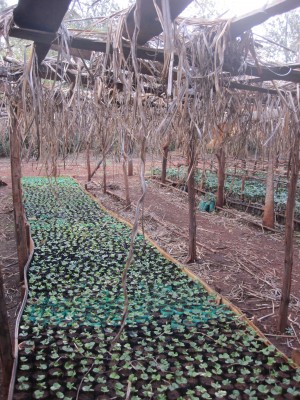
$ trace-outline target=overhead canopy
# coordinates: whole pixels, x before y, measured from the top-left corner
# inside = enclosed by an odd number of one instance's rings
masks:
[[[57,31],[71,0],[54,0],[50,2],[45,0],[20,0],[14,12],[15,23],[21,28],[12,28],[10,32],[11,36],[24,39],[33,40],[37,45],[38,60],[41,62],[50,48],[57,50],[60,45],[60,36]],[[299,65],[275,66],[265,66],[259,65],[255,62],[245,62],[241,71],[240,65],[231,65],[230,61],[222,68],[232,76],[245,75],[240,81],[234,80],[233,85],[237,88],[248,88],[248,90],[264,90],[261,86],[254,86],[259,82],[277,80],[300,83],[300,76]],[[136,57],[142,60],[149,60],[164,63],[164,50],[140,46],[162,32],[162,28],[153,0],[137,0],[138,4],[131,8],[126,18],[129,37],[133,33],[135,24],[134,15],[135,10],[139,8],[141,12],[140,20],[141,24],[138,36],[138,46],[136,50]],[[241,17],[232,20],[229,28],[232,38],[241,35],[243,32],[277,14],[288,11],[300,6],[299,0],[277,0],[263,8]],[[113,53],[113,44],[95,37],[93,40],[78,35],[74,36],[70,35],[70,54],[78,57],[89,59],[92,52]],[[192,0],[168,0],[170,7],[170,17],[173,21]],[[123,42],[123,53],[125,57],[131,57],[131,47]],[[174,68],[178,63],[178,58],[175,53],[173,63]],[[156,0],[157,7],[162,8],[162,0]],[[143,67],[140,72],[147,73],[147,68]],[[250,76],[256,77],[258,79],[249,81]],[[72,77],[76,72],[75,70],[67,76]],[[122,36],[126,36],[125,31]]]

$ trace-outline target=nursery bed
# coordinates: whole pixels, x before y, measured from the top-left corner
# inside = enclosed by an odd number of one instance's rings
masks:
[[[215,296],[209,294],[202,284],[193,280],[140,235],[136,238],[134,262],[128,273],[128,288],[130,303],[128,320],[120,341],[111,350],[111,341],[118,330],[123,307],[121,279],[129,244],[130,228],[107,213],[70,178],[59,178],[54,182],[45,178],[23,178],[26,212],[35,246],[34,256],[28,270],[29,294],[19,327],[19,349],[14,386],[9,398],[20,399],[38,398],[43,399],[141,399],[145,398],[164,399],[291,399],[300,397],[300,369],[296,370],[272,346],[268,346],[249,325],[225,305],[217,304]]]
[[[251,176],[245,175],[244,190],[242,190],[242,174],[234,174],[229,170],[227,170],[224,189],[226,196],[226,202],[229,206],[249,213],[258,216],[262,217],[266,192],[265,181],[266,177],[262,178],[259,172]],[[276,221],[280,224],[285,224],[285,210],[287,199],[287,180],[276,181],[274,199]],[[168,181],[175,186],[186,190],[187,168],[185,167],[178,168],[168,168],[167,173]],[[210,196],[217,191],[218,183],[217,175],[215,172],[207,171],[206,179],[202,190],[195,188],[200,193]],[[297,194],[295,212],[296,218],[294,223],[296,231],[300,229],[300,199]],[[196,169],[195,178],[196,185],[201,182],[203,170]],[[161,175],[161,168],[154,168],[152,171],[153,177],[159,179]]]

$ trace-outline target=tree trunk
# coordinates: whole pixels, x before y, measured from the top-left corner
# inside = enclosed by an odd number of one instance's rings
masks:
[[[2,273],[0,268],[0,354],[2,370],[3,382],[3,388],[4,396],[7,396],[10,380],[13,363],[13,352],[11,339],[9,329],[5,299]]]
[[[274,229],[275,225],[274,202],[274,160],[273,155],[272,144],[270,144],[268,165],[266,185],[266,192],[264,210],[262,222],[263,225],[270,228]]]
[[[88,182],[92,181],[91,180],[91,172],[90,155],[90,144],[91,143],[87,142],[86,151],[86,158],[87,166]]]
[[[24,208],[22,202],[21,170],[21,141],[17,118],[15,113],[17,109],[11,109],[10,112],[11,121],[10,134],[10,149],[11,169],[12,189],[15,225],[15,231],[17,247],[20,281],[24,281],[24,268],[28,258],[28,253],[26,233]]]
[[[226,163],[225,151],[223,147],[222,148],[221,146],[216,155],[218,162],[218,186],[217,193],[216,206],[219,207],[223,207],[224,203],[224,194],[225,174],[225,161]]]
[[[284,332],[288,325],[288,308],[290,300],[290,296],[293,264],[293,245],[294,223],[294,214],[297,184],[299,169],[299,154],[300,132],[296,132],[296,136],[294,146],[291,151],[291,167],[290,178],[288,188],[288,196],[286,210],[285,239],[285,248],[284,271],[283,277],[281,299],[279,313],[278,328],[280,332]]]
[[[166,183],[167,170],[167,166],[168,156],[170,140],[168,139],[163,146],[163,155],[162,164],[161,181],[162,183]]]
[[[195,262],[197,258],[196,241],[197,228],[196,223],[196,208],[195,189],[194,170],[195,154],[194,141],[190,145],[191,154],[189,155],[188,176],[187,184],[188,190],[189,219],[189,250],[188,257],[186,262],[191,263]]]

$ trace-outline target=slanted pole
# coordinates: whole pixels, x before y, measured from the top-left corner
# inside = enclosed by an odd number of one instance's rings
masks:
[[[3,282],[2,272],[0,267],[0,357],[2,370],[3,388],[4,396],[7,396],[10,380],[13,363],[13,352],[11,339],[10,335],[9,328],[5,298]]]
[[[290,298],[293,263],[293,245],[294,223],[294,214],[297,184],[299,169],[299,153],[300,135],[300,131],[297,130],[294,145],[291,151],[291,167],[290,178],[288,188],[288,196],[286,208],[285,238],[285,248],[284,269],[282,287],[281,299],[279,311],[278,328],[280,332],[284,332],[288,325],[288,309]]]
[[[15,225],[15,232],[16,238],[19,269],[20,281],[24,281],[24,268],[28,258],[28,252],[26,232],[26,228],[24,208],[22,203],[21,168],[21,138],[19,124],[17,118],[17,114],[18,110],[17,107],[10,107],[10,148],[11,170],[12,189]]]

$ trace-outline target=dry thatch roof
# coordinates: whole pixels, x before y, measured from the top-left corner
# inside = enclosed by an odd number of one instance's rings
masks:
[[[67,131],[86,131],[88,138],[97,127],[88,121],[95,121],[102,127],[101,136],[107,126],[119,126],[120,130],[129,132],[136,140],[144,135],[155,141],[162,138],[175,120],[178,129],[183,135],[187,125],[194,128],[200,138],[208,138],[212,129],[225,123],[247,125],[253,109],[263,111],[261,104],[270,104],[269,96],[274,95],[277,100],[271,102],[273,107],[279,107],[283,111],[287,107],[297,112],[297,85],[300,80],[300,73],[295,66],[265,65],[255,55],[255,43],[250,31],[233,38],[233,29],[237,29],[241,21],[220,20],[212,21],[177,19],[173,24],[172,3],[180,7],[178,1],[162,0],[155,10],[163,33],[153,38],[143,47],[138,45],[142,40],[143,10],[139,1],[134,13],[119,12],[109,18],[100,17],[94,23],[105,23],[106,29],[99,31],[94,29],[71,32],[61,28],[59,33],[31,30],[14,26],[8,27],[11,22],[11,11],[2,16],[3,34],[34,40],[58,51],[59,56],[46,59],[42,62],[32,53],[25,67],[7,58],[3,74],[10,83],[11,97],[9,101],[21,102],[24,113],[25,132],[29,132],[34,122],[39,136],[44,115],[49,124],[44,124],[43,133],[47,143],[65,133],[61,124],[53,128],[58,119],[55,114],[62,114]],[[249,97],[239,90],[241,89],[259,92]],[[294,6],[293,2],[280,1],[279,3]],[[133,17],[135,28],[130,30],[128,25],[132,24]],[[115,118],[119,118],[127,124],[116,122]],[[86,115],[82,115],[82,108],[86,109]],[[240,118],[246,112],[248,118]],[[130,32],[131,40],[125,32]],[[272,80],[280,80],[276,85]],[[155,116],[156,121],[150,121]],[[146,95],[150,93],[156,97]]]

